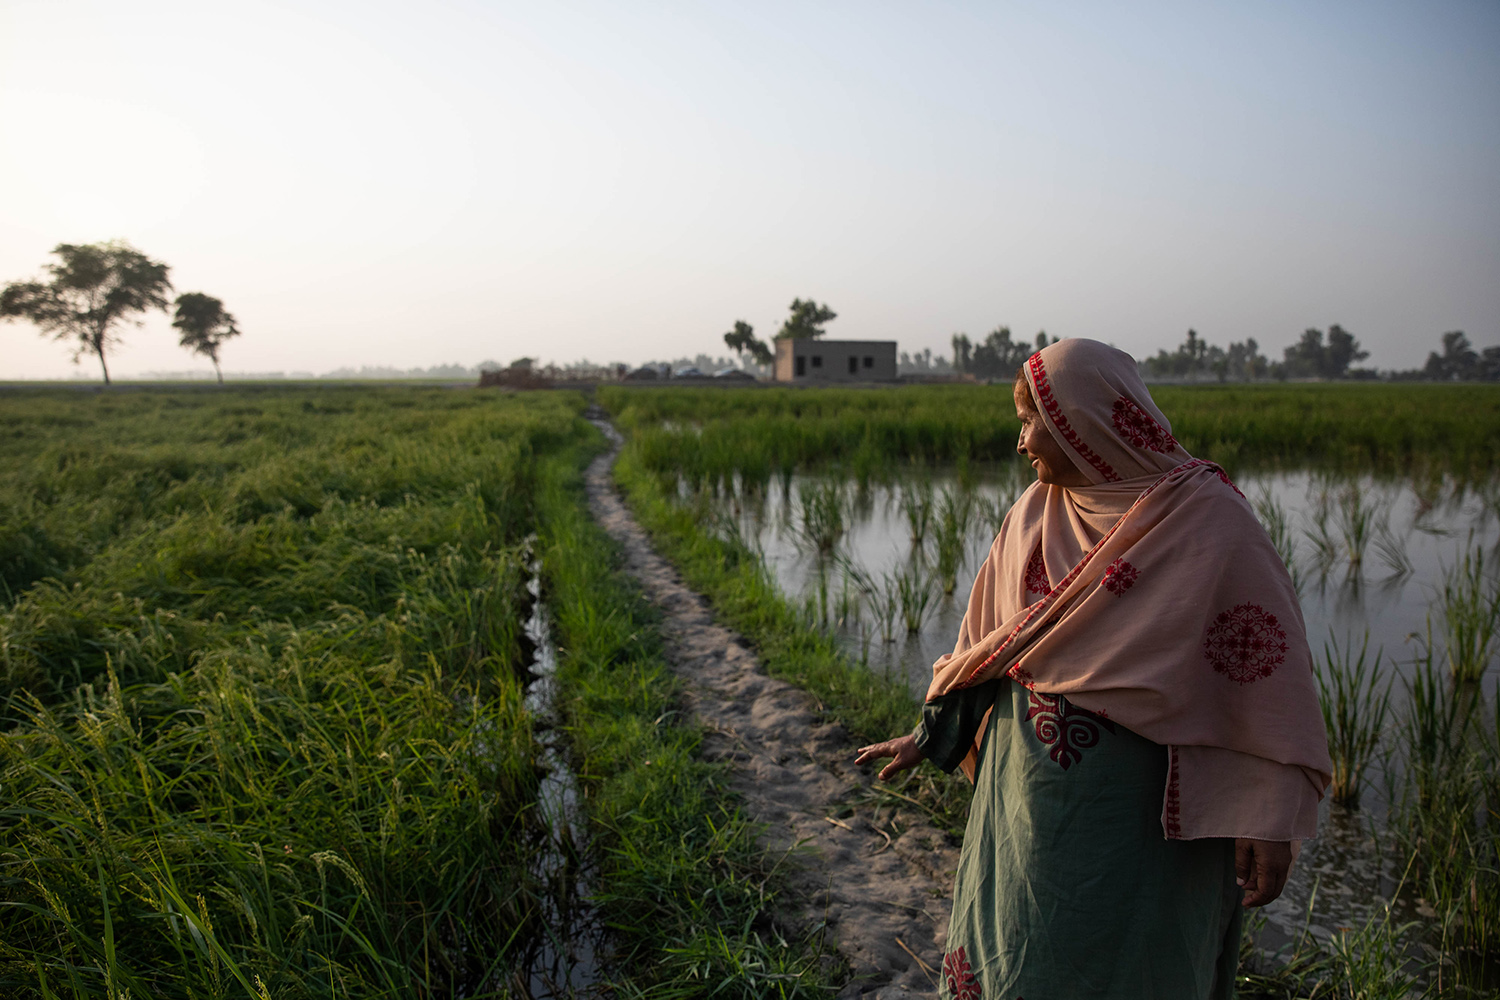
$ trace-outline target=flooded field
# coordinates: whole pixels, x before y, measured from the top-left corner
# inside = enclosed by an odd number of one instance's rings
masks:
[[[1320,939],[1363,924],[1395,893],[1395,920],[1426,920],[1435,914],[1414,892],[1400,891],[1403,858],[1381,838],[1402,765],[1391,730],[1408,711],[1411,684],[1431,645],[1445,676],[1445,585],[1451,594],[1466,565],[1494,593],[1494,569],[1500,562],[1500,487],[1468,484],[1298,470],[1244,473],[1236,483],[1254,505],[1297,582],[1314,657],[1352,660],[1363,647],[1378,691],[1390,690],[1390,705],[1365,775],[1358,809],[1323,801],[1319,838],[1305,846],[1285,895],[1266,910],[1262,946],[1281,946],[1305,926]],[[720,531],[757,551],[780,588],[816,623],[838,636],[848,653],[886,676],[904,678],[916,698],[925,695],[933,660],[952,650],[972,583],[1006,511],[1033,476],[1029,467],[1017,462],[923,474],[888,483],[859,482],[829,474],[799,474],[773,479],[766,489],[727,490],[715,504]],[[1482,668],[1478,688],[1493,705],[1500,671]]]
[[[1500,393],[1482,385],[1324,384],[1153,387],[1153,394],[1186,451],[1225,463],[1266,527],[1297,584],[1320,682],[1334,775],[1318,838],[1304,847],[1292,884],[1252,939],[1261,949],[1293,945],[1272,962],[1247,953],[1241,992],[1259,997],[1303,995],[1313,984],[1364,982],[1379,994],[1490,995],[1500,979],[1500,737],[1494,659],[1500,622]],[[603,404],[627,433],[622,479],[638,495],[672,508],[658,522],[724,611],[773,644],[820,643],[920,698],[934,660],[952,649],[972,580],[1005,513],[1033,476],[1014,456],[1019,425],[1009,385],[810,390],[601,392]],[[960,823],[963,789],[933,781],[912,798],[932,802]],[[916,710],[893,705],[875,740],[914,722]],[[846,688],[829,687],[844,713],[863,703]]]
[[[724,500],[722,512],[747,544],[758,550],[784,592],[836,627],[851,651],[880,671],[909,677],[913,694],[925,694],[933,659],[951,651],[971,585],[1006,510],[1030,481],[1031,469],[1018,463],[975,471],[966,485],[954,475],[935,474],[904,483],[860,485],[825,475],[792,475],[763,491],[739,491]],[[1483,552],[1493,568],[1500,533],[1500,485],[1487,490],[1451,483],[1419,487],[1411,482],[1300,471],[1242,474],[1236,481],[1272,533],[1298,584],[1309,640],[1316,651],[1328,638],[1361,640],[1368,628],[1370,652],[1383,651],[1382,667],[1399,672],[1426,639],[1429,615],[1440,628],[1441,609],[1435,609],[1445,578],[1470,552]],[[921,581],[930,599],[912,631],[899,602],[902,577]],[[943,574],[944,518],[955,521],[960,546],[951,591]],[[831,514],[821,512],[834,504],[839,505],[839,526],[832,544],[824,547],[816,535]],[[879,606],[889,584],[897,594],[897,611],[889,628]],[[913,529],[913,508],[928,507],[924,525]],[[1487,690],[1493,690],[1497,673],[1486,672]]]

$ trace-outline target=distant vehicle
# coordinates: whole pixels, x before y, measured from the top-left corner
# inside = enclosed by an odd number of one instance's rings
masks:
[[[751,374],[740,369],[730,367],[721,369],[714,373],[714,377],[718,379],[743,380],[754,381],[756,377]]]
[[[633,381],[638,380],[656,380],[660,378],[660,374],[656,368],[651,366],[643,366],[627,374],[624,379]]]
[[[692,366],[688,366],[679,369],[675,372],[674,377],[679,378],[700,378],[704,377],[703,372],[697,368]]]

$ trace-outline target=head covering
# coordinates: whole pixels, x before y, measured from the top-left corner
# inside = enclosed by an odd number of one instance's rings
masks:
[[[936,662],[928,699],[1005,675],[1041,696],[1065,695],[1071,703],[1169,748],[1161,821],[1167,838],[1234,837],[1292,841],[1314,835],[1318,802],[1332,772],[1300,606],[1288,573],[1248,502],[1216,464],[1191,457],[1174,438],[1127,354],[1097,342],[1071,338],[1045,348],[1027,362],[1024,373],[1048,430],[1094,485],[1078,488],[1034,483],[1010,510],[976,580],[954,652]],[[978,736],[964,767],[972,779],[980,744]]]

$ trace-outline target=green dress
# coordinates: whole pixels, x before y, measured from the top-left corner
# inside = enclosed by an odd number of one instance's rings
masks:
[[[925,705],[916,738],[925,756],[947,772],[959,765],[987,708],[994,708],[983,741],[955,888],[940,995],[968,1000],[1066,1000],[1070,998],[1205,1000],[1232,997],[1241,925],[1232,840],[1167,841],[1159,821],[1167,764],[1166,749],[1056,696],[1040,695],[1001,677]]]

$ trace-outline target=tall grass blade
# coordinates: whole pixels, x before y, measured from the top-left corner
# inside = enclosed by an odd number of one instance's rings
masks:
[[[1393,676],[1380,685],[1382,651],[1377,649],[1373,661],[1367,661],[1369,634],[1367,630],[1356,656],[1351,637],[1346,637],[1343,645],[1332,635],[1324,645],[1322,660],[1316,673],[1322,712],[1328,733],[1329,749],[1334,769],[1331,793],[1333,801],[1352,808],[1358,806],[1365,771],[1374,756],[1381,739],[1390,705]]]

